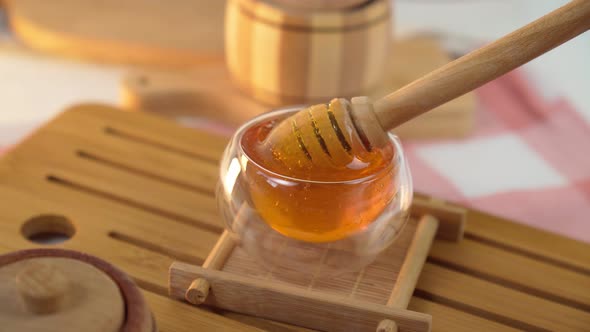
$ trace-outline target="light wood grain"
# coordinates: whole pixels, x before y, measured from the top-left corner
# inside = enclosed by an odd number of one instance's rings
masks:
[[[204,310],[198,309],[185,303],[174,301],[167,297],[147,291],[143,292],[150,307],[156,309],[156,319],[160,331],[210,331],[214,332],[233,331],[255,332],[268,331],[247,325]]]
[[[304,5],[296,8],[290,4],[273,3],[257,0],[232,0],[228,2],[226,26],[226,58],[230,74],[244,91],[258,101],[274,106],[315,102],[328,99],[333,96],[342,96],[365,95],[377,87],[384,73],[380,69],[385,67],[388,48],[391,38],[389,1],[380,0],[368,2],[362,6],[353,6],[346,10],[315,10]],[[376,74],[360,79],[351,75],[344,67],[357,67],[359,72],[368,71]],[[365,45],[368,39],[379,41],[371,45]]]
[[[251,316],[228,311],[221,311],[221,314],[224,316],[261,329],[272,332],[318,332],[318,331],[302,327],[261,318],[259,317]]]
[[[430,72],[435,70],[451,62],[451,57],[438,40],[428,36],[416,36],[397,41],[393,43],[386,75],[379,89],[380,91],[371,96],[373,100],[377,100],[389,93],[398,89]],[[475,124],[476,104],[476,97],[474,92],[469,92],[461,96],[439,106],[435,109],[397,127],[392,131],[397,135],[403,138],[413,139],[436,138],[448,138],[465,137],[472,132]]]
[[[303,270],[295,273],[287,266],[277,266],[269,268],[262,267],[255,257],[250,256],[241,247],[236,247],[222,268],[223,272],[244,276],[275,283],[286,283],[308,291],[321,294],[326,293],[343,298],[349,301],[362,301],[382,305],[386,304],[392,289],[397,281],[399,272],[404,262],[407,250],[412,242],[418,219],[411,218],[398,236],[395,242],[386,250],[378,255],[372,263],[357,271],[345,273],[327,264],[319,265],[310,271]],[[285,255],[284,259],[286,260],[291,251],[300,249],[302,245],[292,243],[281,247],[277,255]],[[314,253],[314,255],[326,257],[339,256],[339,250],[327,248],[325,250]],[[326,275],[317,275],[319,269]]]
[[[226,229],[219,238],[216,244],[211,251],[202,266],[204,268],[219,270],[222,268],[235,246],[235,243]]]
[[[174,6],[164,2],[135,0],[122,2],[111,0],[97,2],[82,0],[56,0],[51,2],[30,0],[12,0],[4,2],[11,26],[19,39],[29,47],[44,52],[102,62],[124,63],[175,66],[183,66],[206,63],[216,59],[223,54],[223,20],[225,1],[175,1]]]
[[[478,308],[482,317],[492,318],[495,314],[498,321],[526,330],[542,329],[564,331],[582,331],[590,325],[590,312],[577,309],[541,298],[523,293],[503,286],[433,264],[427,263],[424,268],[417,286],[417,290],[430,294],[431,298],[451,299],[467,307]]]
[[[520,224],[511,222],[507,220],[498,218],[476,211],[469,211],[474,221],[466,226],[466,231],[470,238],[474,238],[481,242],[488,243],[494,247],[508,250],[524,256],[531,257],[538,260],[549,262],[553,265],[575,271],[586,275],[590,275],[590,251],[588,248],[588,244],[541,230],[533,228]]]
[[[351,283],[345,283],[344,287],[325,289],[318,287],[322,282],[313,275],[296,275],[291,271],[286,270],[281,273],[279,267],[266,271],[250,258],[244,256],[239,248],[234,249],[235,245],[226,230],[220,238],[203,265],[202,269],[210,271],[222,270],[228,272],[227,276],[250,279],[259,283],[250,285],[252,294],[266,291],[258,288],[262,282],[271,282],[277,286],[284,285],[299,290],[300,297],[297,301],[303,307],[314,303],[325,294],[356,302],[361,299],[361,285],[377,277],[380,270],[386,273],[380,277],[393,281],[385,286],[375,287],[377,292],[388,293],[392,284],[391,296],[380,305],[402,309],[407,308],[419,275],[438,227],[438,220],[428,214],[416,221],[412,219],[397,239],[395,245],[384,253],[373,263],[355,275],[348,275],[355,281]],[[193,305],[200,305],[206,301],[211,285],[207,278],[200,275],[188,285],[183,298]],[[170,268],[169,289],[171,296],[176,297],[185,285],[179,284],[179,278],[192,272],[185,269],[186,265],[174,263]],[[238,303],[239,309],[231,301],[242,301],[242,298],[234,297],[227,300],[220,308],[261,316],[268,318],[277,319],[277,311],[269,311],[263,314],[257,311],[245,311]],[[389,319],[382,319],[375,330],[398,332],[397,323]],[[316,329],[322,329],[322,323],[317,320],[308,320],[304,325]],[[336,317],[342,313],[337,310],[332,313],[335,321],[348,322],[348,316]],[[282,292],[286,288],[279,287],[275,291]],[[396,264],[394,257],[399,258],[401,264]],[[285,248],[281,251],[295,250],[292,248]],[[289,294],[280,293],[276,296],[284,296]],[[436,211],[434,207],[430,205],[431,210]],[[217,298],[219,293],[212,295]],[[330,330],[336,329],[330,326]]]
[[[217,63],[204,66],[200,66],[187,72],[145,70],[130,71],[121,83],[121,104],[126,108],[133,111],[146,111],[169,117],[196,116],[219,122],[231,127],[236,127],[257,115],[267,111],[272,107],[255,101],[243,93],[233,84],[223,63]]]
[[[522,256],[507,250],[495,250],[490,254],[493,248],[486,244],[472,239],[464,239],[462,242],[452,245],[444,241],[436,241],[433,245],[433,249],[430,257],[441,264],[447,265],[461,271],[476,271],[479,277],[489,280],[493,280],[501,284],[510,285],[522,291],[533,295],[542,294],[548,297],[552,297],[554,301],[585,310],[590,310],[590,278],[582,274],[566,269],[561,268],[549,263]],[[536,271],[535,275],[531,275],[531,271]]]
[[[168,117],[200,117],[220,123],[234,129],[253,117],[274,108],[272,106],[257,102],[240,91],[230,79],[228,72],[220,58],[218,62],[197,67],[187,71],[163,71],[140,69],[127,73],[121,83],[121,104],[127,109],[134,111],[145,111]],[[396,52],[387,57],[386,76],[371,95],[374,100],[449,62],[450,58],[435,39],[425,37],[418,37],[395,41],[389,47]],[[470,133],[473,127],[475,108],[475,97],[473,93],[468,94],[440,106],[436,111],[427,113],[395,129],[395,133],[402,138],[416,139],[462,137]],[[291,94],[298,89],[303,89],[305,82],[298,82],[298,78],[287,78],[281,81],[281,90],[286,94]],[[345,57],[342,70],[358,76],[365,75],[361,67],[351,65],[352,60]],[[282,66],[290,67],[301,61],[302,55],[289,57],[285,55],[282,59]],[[285,32],[285,43],[292,39],[302,39],[301,33]],[[340,79],[342,92],[351,90],[347,82],[354,82],[358,79]],[[357,48],[345,46],[347,50]],[[362,34],[357,38],[365,39]],[[250,74],[238,74],[245,77]],[[241,58],[234,61],[245,61]],[[385,69],[379,68],[380,73]]]
[[[386,305],[399,308],[407,308],[413,293],[414,289],[427,257],[438,227],[438,220],[430,215],[424,215],[419,221],[411,243],[406,252],[404,261],[399,272],[395,283]]]
[[[460,310],[428,300],[417,297],[413,297],[409,305],[409,309],[421,312],[430,313],[433,317],[433,332],[462,331],[503,331],[510,332],[523,331],[482,317]]]
[[[211,270],[180,263],[175,263],[171,268],[171,279],[170,283],[173,297],[181,299],[184,295],[184,291],[194,279],[201,277],[207,279],[211,285],[211,294],[206,303],[222,308],[263,317],[271,317],[280,321],[306,326],[311,323],[323,330],[338,331],[374,331],[381,320],[387,318],[394,320],[404,331],[430,331],[430,317],[426,315],[401,309],[389,308],[359,301],[351,302],[342,301],[341,297],[317,293],[309,293],[296,287],[278,283],[271,284],[261,280],[239,276],[225,272]],[[294,310],[293,305],[305,301],[306,306],[299,306]],[[350,317],[346,322],[341,321],[341,316]]]
[[[488,45],[456,60],[445,66],[376,101],[374,106],[376,114],[382,127],[386,130],[392,129],[409,120],[444,103],[478,87],[535,58],[590,29],[590,3],[586,0],[575,0],[552,12],[532,23]]]
[[[439,223],[436,235],[438,239],[458,242],[463,239],[466,222],[467,209],[463,208],[438,199],[423,196],[418,194],[414,196],[411,211],[412,215],[417,216],[422,216],[428,214],[432,215],[438,219]]]

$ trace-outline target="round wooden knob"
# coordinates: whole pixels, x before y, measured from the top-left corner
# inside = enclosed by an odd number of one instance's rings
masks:
[[[379,323],[379,324],[376,331],[379,332],[398,332],[398,328],[396,323],[394,321],[387,319],[383,320]]]
[[[36,262],[31,264],[17,275],[16,282],[19,293],[29,312],[40,314],[49,314],[58,311],[63,302],[68,286],[68,281],[65,275],[56,267],[47,263]]]

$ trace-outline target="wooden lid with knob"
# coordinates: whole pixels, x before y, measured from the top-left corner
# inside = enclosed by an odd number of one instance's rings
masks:
[[[131,279],[122,272],[111,265],[95,257],[74,251],[59,249],[34,249],[20,251],[0,256],[0,319],[3,328],[12,331],[44,331],[53,330],[57,331],[146,332],[156,331],[156,327],[142,295]]]

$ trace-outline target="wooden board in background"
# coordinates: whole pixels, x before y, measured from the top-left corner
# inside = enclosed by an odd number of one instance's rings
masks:
[[[223,53],[223,21],[225,1],[195,0],[156,1],[132,0],[121,1],[113,0],[55,0],[49,1],[27,0],[5,0],[5,7],[12,28],[19,39],[25,44],[33,49],[60,55],[96,61],[174,66],[183,66],[206,62],[220,57]]]
[[[201,66],[190,71],[155,71],[139,70],[128,74],[121,86],[122,106],[128,109],[147,111],[170,117],[203,117],[217,121],[230,127],[235,127],[255,116],[276,107],[261,104],[248,97],[234,85],[222,60],[220,59],[215,63]],[[373,94],[375,99],[395,90],[429,72],[447,63],[451,60],[436,40],[426,37],[417,37],[397,42],[393,45],[390,66],[382,87]],[[445,104],[405,124],[394,130],[400,137],[413,139],[463,137],[469,134],[473,128],[476,105],[474,94],[472,92]]]
[[[202,264],[222,230],[213,194],[217,178],[217,163],[227,140],[204,132],[182,128],[171,122],[149,114],[124,112],[114,108],[96,105],[84,105],[68,111],[38,131],[0,160],[0,252],[40,246],[25,239],[20,230],[26,219],[43,214],[54,214],[66,216],[76,227],[75,235],[60,246],[90,253],[115,264],[133,277],[144,291],[162,331],[211,331],[248,330],[248,324],[272,331],[298,331],[298,328],[246,316],[222,312],[215,314],[166,298],[168,268],[173,261]],[[411,310],[433,315],[433,331],[510,331],[523,330],[585,331],[590,325],[590,245],[578,242],[475,211],[470,211],[464,241],[457,243],[436,240],[409,306]]]

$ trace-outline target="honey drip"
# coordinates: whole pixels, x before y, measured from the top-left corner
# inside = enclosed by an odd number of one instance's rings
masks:
[[[349,124],[341,124],[343,136],[349,144],[342,144],[339,151],[324,151],[323,160],[312,160],[304,153],[288,154],[275,151],[264,142],[271,130],[278,124],[279,120],[272,120],[254,125],[247,130],[241,140],[242,149],[253,163],[247,164],[246,171],[253,205],[267,224],[278,232],[288,237],[308,242],[328,242],[343,239],[365,229],[376,219],[395,196],[396,188],[394,181],[396,166],[393,161],[395,152],[392,144],[367,152]]]

